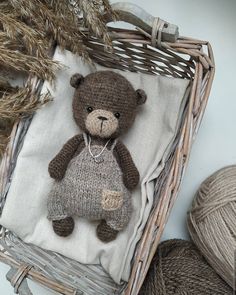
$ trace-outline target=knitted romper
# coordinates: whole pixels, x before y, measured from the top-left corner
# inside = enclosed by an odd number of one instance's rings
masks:
[[[114,229],[119,231],[125,227],[128,223],[132,212],[131,198],[131,194],[123,183],[122,172],[113,153],[116,141],[113,142],[110,150],[106,148],[96,162],[89,152],[87,135],[84,133],[85,148],[76,156],[70,161],[64,177],[61,181],[55,181],[49,194],[48,203],[48,220],[59,220],[69,216],[76,216],[85,217],[92,220],[106,220],[107,224]],[[91,147],[93,154],[101,153],[101,146],[94,145]]]

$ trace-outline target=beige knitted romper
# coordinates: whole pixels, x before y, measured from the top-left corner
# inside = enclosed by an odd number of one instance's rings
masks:
[[[106,220],[107,224],[116,230],[121,230],[126,226],[130,219],[132,210],[131,206],[131,194],[125,186],[123,182],[122,172],[113,154],[113,150],[117,142],[114,141],[110,150],[106,148],[96,162],[91,155],[88,146],[88,139],[86,134],[84,134],[85,148],[76,156],[70,161],[64,177],[61,181],[55,181],[49,195],[48,202],[48,219],[53,220],[58,220],[70,216],[76,216],[85,217],[92,220]],[[93,154],[99,154],[102,146],[94,145],[91,147]]]

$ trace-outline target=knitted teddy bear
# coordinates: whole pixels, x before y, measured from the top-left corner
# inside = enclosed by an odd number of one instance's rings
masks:
[[[100,222],[97,227],[97,236],[101,241],[106,242],[114,240],[119,232],[127,225],[131,217],[132,210],[131,199],[131,192],[137,185],[139,181],[139,173],[128,150],[122,142],[117,138],[131,127],[136,115],[137,107],[146,102],[146,93],[140,89],[135,91],[131,84],[121,75],[110,71],[99,71],[90,74],[85,77],[79,74],[72,75],[70,83],[75,89],[73,101],[73,112],[74,120],[83,132],[69,139],[58,154],[51,161],[48,168],[50,176],[55,180],[48,198],[48,219],[52,221],[54,232],[60,236],[69,236],[74,230],[74,216],[86,217],[91,220],[99,220]]]

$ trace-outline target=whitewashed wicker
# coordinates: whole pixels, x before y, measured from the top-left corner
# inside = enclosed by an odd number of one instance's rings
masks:
[[[115,284],[106,272],[99,266],[81,264],[56,253],[44,250],[32,245],[27,245],[7,229],[1,228],[0,237],[0,260],[13,268],[7,276],[14,288],[21,294],[31,294],[25,281],[25,277],[62,294],[97,294],[105,295],[118,294],[133,295],[137,294],[142,284],[153,256],[160,240],[166,222],[176,198],[184,171],[189,157],[191,146],[205,110],[214,75],[214,61],[212,49],[208,42],[184,37],[178,37],[178,27],[152,17],[136,6],[128,4],[124,5],[117,4],[112,5],[122,20],[134,24],[139,27],[132,30],[117,28],[109,28],[109,33],[114,45],[113,51],[105,51],[103,42],[95,37],[90,35],[84,27],[84,40],[92,60],[106,67],[172,77],[176,77],[191,80],[192,86],[183,116],[181,125],[165,167],[156,181],[155,201],[143,234],[136,248],[132,263],[132,271],[128,283],[124,282],[120,285]],[[1,164],[0,175],[0,208],[3,209],[17,157],[32,117],[17,122],[13,129],[8,147]],[[30,76],[27,83],[33,84],[35,93],[39,93],[42,82]]]

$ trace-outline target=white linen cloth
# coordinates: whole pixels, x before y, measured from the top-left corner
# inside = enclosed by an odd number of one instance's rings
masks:
[[[97,222],[92,222],[82,218],[77,218],[73,234],[66,238],[58,237],[53,231],[51,223],[47,218],[47,197],[53,181],[49,176],[47,169],[50,161],[56,154],[67,140],[79,131],[72,117],[72,99],[74,90],[69,83],[71,75],[77,72],[86,75],[95,69],[82,62],[80,58],[67,51],[62,52],[57,49],[53,59],[60,61],[66,66],[57,73],[56,87],[51,86],[45,81],[42,92],[50,90],[55,100],[36,112],[25,138],[23,146],[18,158],[10,188],[0,222],[5,227],[11,230],[27,243],[32,243],[43,248],[55,251],[85,264],[101,264],[117,284],[122,280],[128,280],[130,272],[130,265],[136,244],[140,238],[153,203],[154,179],[159,175],[174,139],[183,110],[184,103],[189,83],[187,80],[120,71],[114,70],[128,79],[136,89],[140,88],[145,90],[147,97],[145,105],[141,106],[134,124],[126,135],[122,136],[122,140],[128,148],[140,173],[141,179],[139,187],[133,192],[132,197],[134,211],[130,222],[126,229],[119,233],[117,239],[109,243],[102,243],[96,236],[96,231]],[[96,64],[97,71],[107,69]]]

